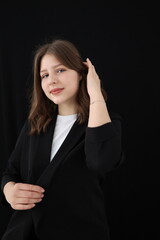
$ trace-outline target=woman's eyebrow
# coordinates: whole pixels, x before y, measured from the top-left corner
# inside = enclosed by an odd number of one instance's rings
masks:
[[[59,66],[64,65],[60,63],[53,66],[53,68],[55,68]],[[40,71],[40,73],[43,72],[47,71],[47,69],[44,69]]]

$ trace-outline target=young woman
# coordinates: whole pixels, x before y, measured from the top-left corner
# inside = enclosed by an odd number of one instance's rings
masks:
[[[91,61],[87,58],[86,62],[83,61],[78,50],[70,41],[59,39],[40,46],[36,51],[34,61],[34,83],[30,113],[23,127],[13,152],[9,160],[8,165],[3,175],[1,187],[7,201],[15,211],[12,216],[2,240],[37,239],[48,239],[60,240],[64,239],[77,240],[106,240],[110,239],[105,208],[105,203],[102,186],[103,181],[107,172],[115,169],[122,162],[121,125],[121,119],[117,114],[109,113],[107,108],[105,91],[101,87],[101,82]]]

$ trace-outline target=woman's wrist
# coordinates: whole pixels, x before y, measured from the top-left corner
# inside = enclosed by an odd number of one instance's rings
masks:
[[[90,105],[92,105],[96,103],[104,103],[104,100],[95,100],[91,102],[90,101]]]
[[[95,92],[91,94],[90,97],[90,103],[91,105],[96,102],[104,102],[105,101],[103,96],[101,92]]]

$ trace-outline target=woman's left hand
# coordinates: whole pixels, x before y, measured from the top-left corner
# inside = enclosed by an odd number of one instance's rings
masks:
[[[87,57],[86,62],[83,63],[88,67],[87,82],[87,87],[88,93],[91,99],[94,96],[98,94],[101,94],[101,83],[98,75],[96,71],[94,66],[88,58]]]

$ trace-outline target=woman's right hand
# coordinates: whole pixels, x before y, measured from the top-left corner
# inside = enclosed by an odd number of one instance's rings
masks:
[[[27,210],[32,208],[36,205],[34,204],[41,202],[43,197],[44,197],[44,189],[41,187],[37,185],[28,184],[22,183],[9,182],[4,186],[4,190],[3,191],[6,199],[13,209],[18,210]]]

